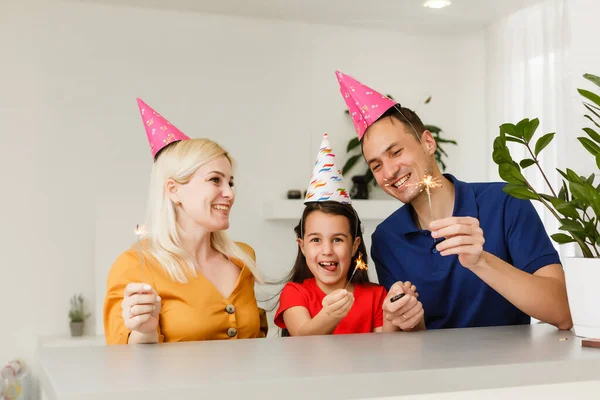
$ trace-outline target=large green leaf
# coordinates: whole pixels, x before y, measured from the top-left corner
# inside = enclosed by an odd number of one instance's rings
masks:
[[[595,214],[600,218],[600,193],[593,185],[588,182],[583,186],[586,198],[587,199]]]
[[[565,244],[573,242],[575,242],[575,238],[574,240],[571,236],[561,233],[558,233],[551,235],[552,239],[558,243],[561,244]]]
[[[583,75],[584,78],[592,82],[598,86],[600,87],[600,77],[599,77],[595,75],[586,73],[586,74]]]
[[[586,182],[591,185],[593,185],[595,178],[595,174],[593,173],[587,178]]]
[[[599,143],[600,143],[600,134],[599,134],[594,130],[590,128],[583,128],[584,131],[595,141]],[[600,125],[599,126],[600,128]]]
[[[587,90],[582,89],[578,89],[578,91],[581,95],[594,103],[598,106],[600,107],[600,96],[599,96],[596,94]]]
[[[596,156],[596,163],[599,169],[600,169],[600,154]]]
[[[567,195],[564,187],[561,187],[558,194],[558,198],[563,201],[567,201]]]
[[[559,196],[558,198],[547,194],[540,193],[539,196],[548,201],[556,208],[557,206],[565,203],[565,201],[560,198],[560,193],[559,191]]]
[[[536,157],[537,157],[542,150],[547,146],[549,145],[553,138],[555,134],[556,133],[549,133],[545,135],[544,135],[537,140],[534,153]]]
[[[578,139],[585,149],[589,152],[594,156],[600,154],[600,147],[591,140],[587,138],[583,137],[578,137]]]
[[[561,222],[562,224],[559,229],[561,230],[565,230],[570,232],[585,233],[585,230],[583,226],[577,221],[573,220],[562,219]]]
[[[349,142],[347,146],[347,152],[349,152],[355,148],[358,148],[356,147],[360,146],[360,142],[357,136],[351,140]]]
[[[518,183],[525,184],[526,181],[519,168],[518,165],[514,165],[517,163],[503,163],[499,165],[499,174],[502,179],[509,183]]]
[[[563,171],[557,168],[555,169],[567,180],[569,180],[569,178],[567,174]]]
[[[526,142],[529,142],[533,136],[535,132],[539,126],[539,120],[540,119],[536,118],[532,120],[528,122],[528,123],[524,128],[523,137]]]
[[[567,179],[572,182],[577,182],[575,183],[583,184],[584,180],[572,170],[568,168],[566,170],[568,178]]]
[[[511,135],[509,136],[519,137],[516,132],[516,128],[514,124],[508,123],[500,125],[500,135],[503,136],[506,134]]]
[[[570,190],[574,198],[580,201],[584,201],[585,203],[589,203],[589,200],[583,184],[576,183],[574,182],[570,182],[569,185]]]
[[[494,162],[498,164],[508,163],[512,162],[512,157],[510,156],[510,152],[506,145],[506,140],[499,136],[494,140],[492,157]]]
[[[514,136],[521,138],[525,137],[524,136],[524,133],[525,127],[529,124],[530,120],[526,118],[526,119],[521,120],[515,127],[515,134]]]
[[[526,159],[521,160],[519,164],[520,164],[521,168],[525,169],[526,168],[530,166],[535,164],[535,161],[531,159],[526,158]]]
[[[531,191],[526,185],[510,183],[504,186],[503,191],[511,196],[519,199],[530,200],[539,200],[538,195]]]
[[[570,203],[565,203],[556,205],[555,207],[557,211],[566,217],[574,218],[576,219],[580,217],[579,213],[576,208],[575,205],[569,202]]]

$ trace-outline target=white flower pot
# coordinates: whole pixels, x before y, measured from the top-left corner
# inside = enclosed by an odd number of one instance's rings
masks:
[[[600,258],[585,258],[567,257],[562,260],[564,268],[566,280],[566,285],[575,334],[580,337],[591,338],[600,338],[600,290],[597,289],[600,282]]]

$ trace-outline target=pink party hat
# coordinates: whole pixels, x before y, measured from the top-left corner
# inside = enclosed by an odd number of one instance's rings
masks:
[[[153,158],[164,147],[173,142],[183,140],[187,140],[191,139],[187,136],[142,100],[138,97],[137,100],[141,116],[143,121],[151,151]]]
[[[331,201],[335,201],[345,204],[351,204],[351,199],[348,192],[345,188],[344,180],[341,171],[337,167],[334,154],[328,139],[327,133],[325,133],[321,144],[305,198],[304,203],[312,202]]]
[[[350,76],[344,74],[339,71],[335,71],[340,86],[340,90],[352,118],[359,140],[361,140],[367,128],[389,109],[398,103],[376,91],[362,84]]]

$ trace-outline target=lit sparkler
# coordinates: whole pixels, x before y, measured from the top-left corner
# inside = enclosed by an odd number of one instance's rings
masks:
[[[359,252],[359,255],[356,261],[356,265],[354,270],[350,278],[346,287],[346,290],[350,284],[351,281],[355,274],[358,270],[362,270],[367,271],[368,269],[368,265],[363,261],[362,257],[362,253]]]

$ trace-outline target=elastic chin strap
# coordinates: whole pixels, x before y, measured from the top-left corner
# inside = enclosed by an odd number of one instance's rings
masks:
[[[423,144],[419,135],[413,125],[407,117],[402,113],[401,107],[397,102],[393,107],[398,111],[400,115],[402,115],[408,124],[409,124],[413,131],[416,137],[421,144],[422,145]]]

